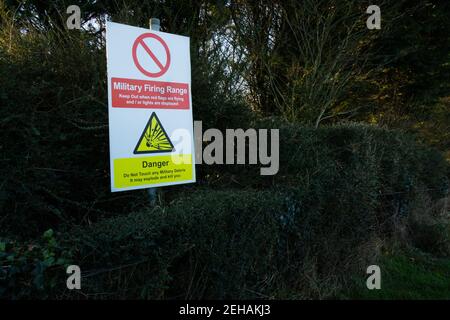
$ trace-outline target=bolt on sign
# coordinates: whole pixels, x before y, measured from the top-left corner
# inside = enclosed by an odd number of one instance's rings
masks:
[[[191,80],[189,38],[187,37],[114,23],[108,21],[106,32],[108,84],[108,98],[111,181],[112,192],[195,182],[195,159],[191,94]]]

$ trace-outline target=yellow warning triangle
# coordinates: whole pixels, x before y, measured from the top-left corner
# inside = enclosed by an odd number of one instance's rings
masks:
[[[153,112],[134,150],[134,154],[149,153],[171,152],[174,148],[172,143],[162,125],[155,112]]]

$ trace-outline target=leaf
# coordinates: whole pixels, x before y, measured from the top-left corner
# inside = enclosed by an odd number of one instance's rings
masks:
[[[52,229],[48,229],[48,230],[44,232],[43,237],[44,239],[49,240],[53,237],[54,233]]]

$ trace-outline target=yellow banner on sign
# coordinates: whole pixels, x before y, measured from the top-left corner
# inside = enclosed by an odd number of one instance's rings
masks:
[[[131,158],[126,158],[114,159],[114,184],[115,188],[124,188],[172,182],[179,182],[193,180],[192,163],[192,154],[184,154],[182,155],[150,156],[149,157]]]

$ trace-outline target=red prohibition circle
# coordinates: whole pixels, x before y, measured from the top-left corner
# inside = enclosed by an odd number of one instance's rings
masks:
[[[132,54],[133,60],[136,66],[140,72],[149,77],[159,77],[166,73],[170,65],[171,60],[169,48],[162,38],[155,34],[151,33],[146,33],[139,36],[135,41],[132,48]],[[150,72],[143,68],[139,61],[137,57],[137,50],[139,46],[143,47],[143,48],[151,59],[155,62],[155,64],[159,67],[160,71],[156,72]],[[161,43],[165,50],[166,56],[167,57],[165,65],[162,64],[152,51],[143,40],[147,38],[152,38],[156,40]]]

